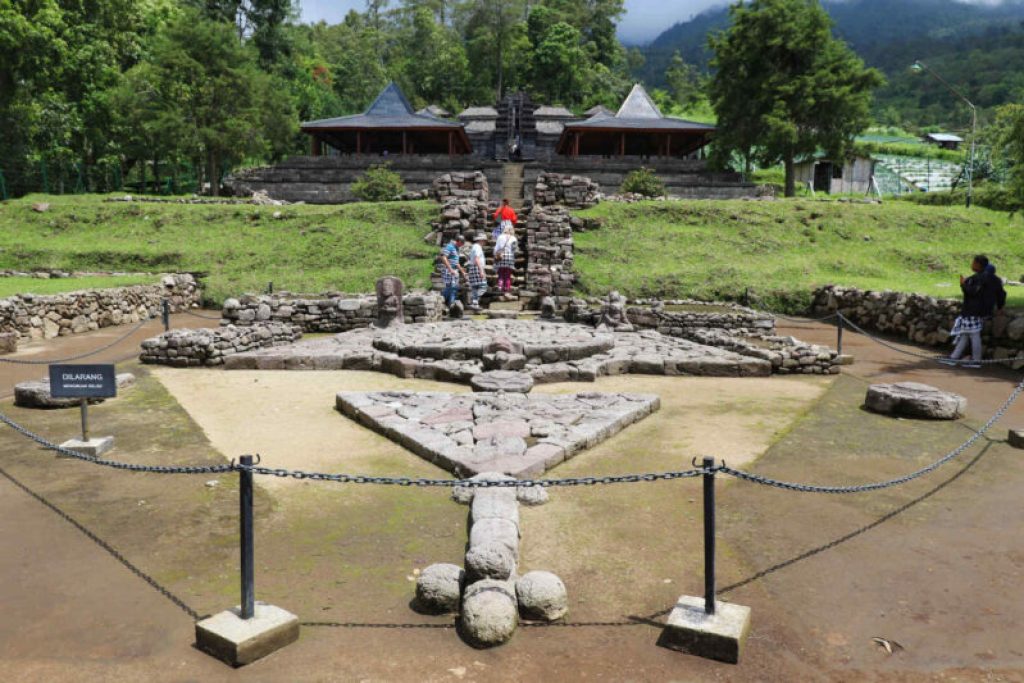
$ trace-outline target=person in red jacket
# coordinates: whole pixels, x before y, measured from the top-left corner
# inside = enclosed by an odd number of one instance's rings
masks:
[[[509,204],[509,200],[506,198],[502,200],[502,204],[495,212],[493,218],[497,224],[492,235],[496,241],[498,237],[504,232],[506,227],[514,227],[517,222],[517,216],[515,211]]]

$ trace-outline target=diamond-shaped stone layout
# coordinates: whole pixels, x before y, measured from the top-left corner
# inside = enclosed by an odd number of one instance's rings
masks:
[[[387,391],[383,392],[342,392],[337,395],[336,408],[347,416],[399,443],[413,452],[460,477],[470,476],[483,472],[501,472],[518,478],[538,476],[567,459],[601,442],[659,409],[660,401],[657,395],[589,392],[585,393],[544,395]]]

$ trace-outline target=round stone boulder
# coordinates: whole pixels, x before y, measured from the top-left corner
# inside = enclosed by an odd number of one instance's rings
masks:
[[[507,519],[488,518],[475,521],[472,525],[469,536],[469,544],[470,548],[494,542],[500,543],[510,550],[514,556],[518,558],[519,546],[519,530],[518,525]]]
[[[424,569],[417,579],[415,605],[418,611],[434,614],[450,613],[458,611],[462,586],[465,572],[455,564],[439,563],[430,565]]]
[[[554,621],[564,616],[568,610],[567,592],[564,584],[559,577],[552,573],[545,571],[531,571],[522,576],[516,583],[516,592],[520,613],[524,619]]]
[[[474,647],[483,648],[492,647],[505,643],[512,637],[518,624],[518,612],[514,589],[509,581],[482,580],[468,586],[462,602],[459,624],[459,631],[463,638]]]
[[[494,370],[475,374],[470,381],[473,392],[492,392],[529,393],[535,382],[530,375],[520,372],[501,370]]]
[[[500,542],[492,541],[471,547],[465,557],[466,572],[471,581],[476,581],[483,579],[508,580],[514,575],[517,567],[515,556],[510,549]]]
[[[918,418],[944,420],[954,420],[963,416],[967,403],[966,398],[957,394],[944,391],[929,385],[912,382],[903,382],[890,384],[874,384],[869,386],[865,400],[865,408],[878,413]]]

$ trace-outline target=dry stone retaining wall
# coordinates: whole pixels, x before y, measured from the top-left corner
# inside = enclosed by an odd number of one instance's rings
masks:
[[[301,338],[301,332],[296,326],[275,322],[267,322],[255,326],[239,327],[232,325],[216,328],[186,329],[176,329],[143,341],[140,360],[144,363],[184,367],[213,366],[223,364],[225,357],[241,352],[291,343]]]
[[[200,289],[194,277],[189,274],[164,275],[159,284],[85,290],[51,295],[38,295],[24,294],[0,299],[0,332],[16,333],[26,339],[45,339],[87,332],[114,325],[128,324],[159,316],[162,310],[162,300],[169,300],[171,312],[179,312],[199,305]]]
[[[482,171],[464,172],[453,171],[441,175],[434,179],[430,191],[430,196],[438,201],[443,202],[453,199],[474,199],[480,201],[487,202],[489,198],[489,184],[486,176]]]
[[[369,326],[377,317],[377,295],[363,295],[352,297],[340,295],[327,295],[313,298],[295,297],[282,295],[247,295],[226,300],[222,311],[223,323],[243,327],[258,325],[268,322],[289,323],[303,332],[342,332]],[[410,293],[403,297],[404,321],[408,323],[435,322],[441,320],[444,311],[442,298],[437,293]]]
[[[528,257],[526,284],[528,290],[544,295],[554,296],[561,303],[567,302],[571,296],[577,276],[574,271],[574,253],[571,218],[568,210],[561,206],[534,206],[526,221],[526,250]]]
[[[913,342],[933,346],[944,345],[950,341],[949,333],[960,310],[961,301],[952,299],[939,299],[925,295],[888,291],[874,291],[830,285],[814,291],[812,314],[819,315],[840,311],[845,317],[864,328],[905,338]],[[1024,367],[1024,314],[1009,314],[986,321],[983,333],[985,355],[992,358],[1018,359],[1014,367]]]
[[[600,187],[589,178],[584,176],[545,172],[538,177],[534,186],[533,199],[535,204],[544,205],[560,204],[573,208],[584,208],[596,205],[599,201]]]

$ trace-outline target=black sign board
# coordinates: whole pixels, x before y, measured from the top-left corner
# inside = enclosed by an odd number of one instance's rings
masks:
[[[49,365],[50,390],[53,397],[58,398],[71,398],[75,397],[92,398],[111,398],[116,396],[115,366],[111,364],[88,364],[72,365]]]

